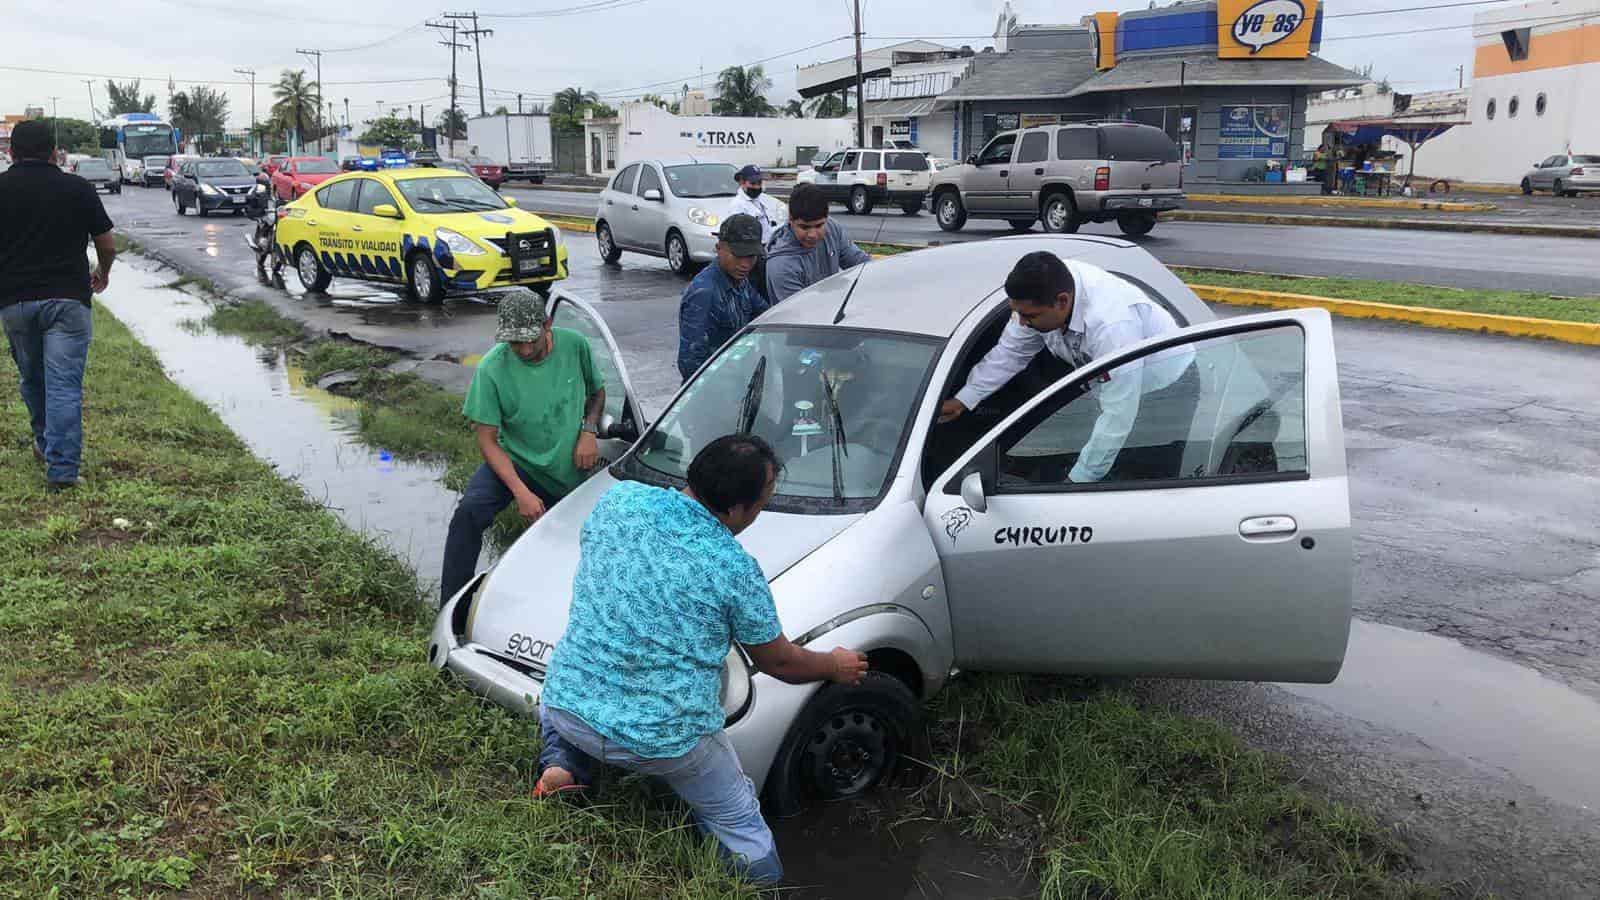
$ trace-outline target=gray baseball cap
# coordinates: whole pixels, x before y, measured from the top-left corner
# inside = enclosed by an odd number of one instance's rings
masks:
[[[495,338],[497,342],[532,342],[541,339],[548,325],[548,317],[544,298],[524,287],[500,293],[498,299],[497,327]]]
[[[744,213],[737,213],[724,220],[717,235],[722,242],[726,243],[735,255],[740,257],[759,256],[763,251],[761,223],[754,217]]]

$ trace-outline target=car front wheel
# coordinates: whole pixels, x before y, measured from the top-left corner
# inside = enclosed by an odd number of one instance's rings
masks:
[[[959,231],[964,225],[967,219],[967,214],[961,202],[959,195],[954,191],[947,191],[939,195],[935,203],[935,210],[936,218],[940,228],[945,231],[952,232]]]
[[[1522,181],[1520,186],[1521,190],[1524,195],[1531,195],[1533,191],[1531,180],[1525,177]]]
[[[173,202],[177,214],[181,216],[185,214],[184,204],[182,202],[178,194],[174,193],[172,195]]]
[[[296,271],[303,288],[308,292],[315,293],[325,292],[333,277],[322,265],[315,250],[308,244],[303,243],[295,250],[295,259]]]
[[[681,276],[687,277],[692,274],[693,264],[685,240],[680,233],[673,231],[668,234],[666,244],[666,254],[670,269],[675,273]]]
[[[858,685],[829,685],[822,688],[794,721],[774,761],[766,790],[778,815],[790,814],[812,803],[843,800],[863,795],[913,762],[929,759],[929,739],[918,699],[904,683],[887,673],[870,671]]]
[[[617,246],[608,223],[602,222],[597,225],[595,232],[600,255],[605,263],[616,263],[622,255],[621,249]]]
[[[1563,180],[1559,179],[1555,179],[1553,186],[1553,196],[1560,197],[1566,196],[1567,194]]]
[[[443,280],[432,258],[424,251],[412,253],[407,265],[407,280],[408,292],[413,300],[420,303],[429,304],[439,303],[443,300],[444,288]]]

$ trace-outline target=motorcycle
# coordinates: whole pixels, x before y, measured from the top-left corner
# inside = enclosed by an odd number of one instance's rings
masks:
[[[245,241],[254,253],[258,274],[265,280],[275,283],[281,282],[282,270],[286,261],[276,239],[276,225],[283,212],[270,190],[253,192],[246,203],[245,214],[256,222],[254,228],[245,234]]]

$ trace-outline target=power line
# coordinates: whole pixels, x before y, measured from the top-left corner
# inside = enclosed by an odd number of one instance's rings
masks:
[[[169,76],[136,75],[53,69],[0,64],[0,70],[64,76],[103,78],[115,80],[163,81]],[[410,78],[406,79],[369,80],[327,82],[328,86],[412,84],[437,81],[437,78]],[[251,82],[234,80],[172,77],[173,82],[179,81],[210,86],[248,86]]]
[[[650,88],[689,82],[697,78],[698,73],[687,76],[663,80],[626,89],[600,92],[599,96],[612,97],[636,93]],[[844,40],[853,40],[853,35],[848,34],[832,38],[813,44],[743,64],[746,67],[760,65],[770,61],[804,52]]]
[[[592,12],[602,12],[637,5],[648,0],[597,0],[597,2],[559,8],[525,12],[481,13],[482,18],[513,19],[531,19],[552,18],[576,15]]]
[[[424,28],[426,23],[420,21],[378,40],[364,44],[347,47],[330,49],[323,51],[329,53],[351,53],[374,48],[393,41]]]

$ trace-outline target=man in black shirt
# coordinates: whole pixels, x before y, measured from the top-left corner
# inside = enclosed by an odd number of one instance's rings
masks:
[[[47,479],[52,490],[78,486],[82,444],[82,382],[91,336],[90,296],[105,289],[115,252],[110,221],[92,185],[78,176],[66,174],[51,162],[56,150],[49,125],[38,120],[20,123],[12,130],[13,167],[0,175],[0,270],[0,316],[19,375],[22,396],[30,417],[35,457],[47,465]],[[98,257],[98,268],[90,273],[84,245],[92,238]]]

